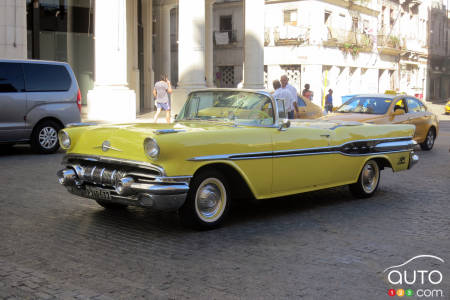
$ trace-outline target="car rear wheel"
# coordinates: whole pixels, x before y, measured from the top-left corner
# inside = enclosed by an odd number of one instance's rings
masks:
[[[119,209],[123,209],[127,208],[127,205],[118,203],[115,203],[107,201],[100,200],[96,200],[96,201],[98,204],[106,209],[115,210]]]
[[[428,132],[424,142],[420,144],[421,149],[424,150],[430,150],[433,148],[436,135],[435,132],[434,128],[430,128]]]
[[[179,215],[183,224],[192,228],[205,230],[216,228],[221,225],[228,213],[231,202],[229,185],[227,180],[223,174],[214,170],[208,170],[200,173],[193,178],[190,185],[190,189],[185,203],[179,210]]]
[[[50,154],[55,152],[59,149],[58,136],[58,131],[62,128],[59,124],[53,121],[48,120],[38,124],[33,131],[31,139],[31,145],[33,150],[38,153],[46,154]]]
[[[372,196],[376,191],[378,187],[380,179],[380,169],[377,162],[374,160],[368,160],[365,164],[361,172],[359,177],[358,182],[350,185],[349,186],[351,192],[355,197],[362,198],[367,198]]]

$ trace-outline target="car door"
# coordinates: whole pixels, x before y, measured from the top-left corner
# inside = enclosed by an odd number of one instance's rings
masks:
[[[406,103],[406,99],[405,97],[401,97],[399,98],[395,98],[389,110],[390,118],[390,122],[394,124],[403,124],[408,123],[408,112]],[[397,110],[402,110],[406,113],[402,114],[395,114]]]
[[[272,194],[275,196],[280,195],[291,194],[314,188],[318,186],[326,185],[330,179],[323,170],[326,168],[327,161],[322,154],[317,153],[321,148],[325,151],[329,144],[330,133],[329,129],[311,126],[300,123],[294,123],[290,127],[281,129],[277,128],[272,128],[273,158],[273,175]],[[280,102],[276,101],[280,112],[280,119],[283,119],[284,114],[280,108]]]
[[[24,80],[22,67],[20,63],[4,62],[0,62],[0,142],[14,142],[26,139],[25,132],[25,121],[24,119],[26,108],[27,99],[24,90]]]
[[[412,97],[406,97],[406,101],[408,113],[407,114],[408,120],[407,118],[407,123],[416,125],[415,138],[424,139],[428,129],[427,125],[429,121],[430,117],[426,112],[426,110],[422,103],[418,100]]]

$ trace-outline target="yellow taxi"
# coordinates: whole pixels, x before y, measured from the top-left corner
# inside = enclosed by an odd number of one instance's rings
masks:
[[[297,97],[297,103],[299,111],[299,112],[295,114],[295,118],[298,119],[314,119],[322,117],[323,115],[321,107],[315,104],[310,100],[298,94]]]
[[[449,100],[446,105],[445,108],[445,112],[446,114],[450,114],[450,100]]]
[[[431,150],[438,133],[439,127],[437,116],[427,109],[426,105],[420,100],[412,96],[401,94],[402,95],[390,94],[361,94],[355,96],[347,101],[338,108],[331,114],[321,118],[332,121],[336,120],[355,121],[377,124],[411,124],[416,126],[414,140],[420,145],[423,150]]]

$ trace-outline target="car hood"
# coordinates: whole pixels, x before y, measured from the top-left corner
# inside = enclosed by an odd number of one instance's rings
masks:
[[[320,118],[321,120],[336,121],[352,121],[365,122],[369,122],[377,120],[384,118],[384,115],[365,114],[361,113],[333,113],[328,115],[327,115]]]

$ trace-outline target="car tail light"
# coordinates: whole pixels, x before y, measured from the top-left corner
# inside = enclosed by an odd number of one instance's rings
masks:
[[[77,105],[80,112],[81,114],[81,107],[82,103],[81,101],[82,99],[80,89],[78,89],[77,98]]]

